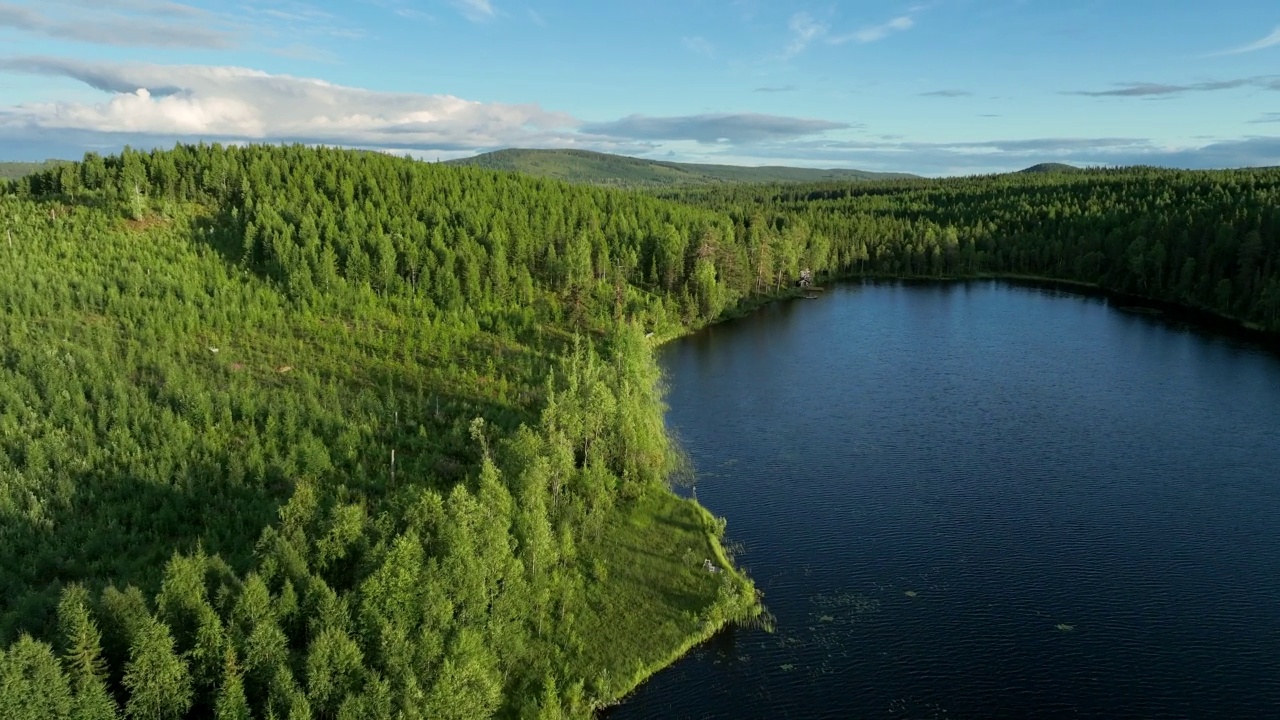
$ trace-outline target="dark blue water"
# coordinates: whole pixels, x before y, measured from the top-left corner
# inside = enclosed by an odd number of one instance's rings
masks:
[[[740,628],[727,631],[645,685],[609,718],[1280,718],[1280,359],[1248,344],[1111,307],[1106,300],[998,283],[932,285],[858,285],[836,288],[818,300],[786,303],[671,344],[662,355],[671,385],[669,422],[697,464],[699,501],[728,520],[729,534],[776,620],[776,633]]]

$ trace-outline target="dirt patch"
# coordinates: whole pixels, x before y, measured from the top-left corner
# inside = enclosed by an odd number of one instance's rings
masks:
[[[130,219],[124,221],[124,227],[128,230],[135,232],[142,232],[157,227],[162,227],[171,224],[172,220],[168,218],[158,215],[150,215],[139,219]]]

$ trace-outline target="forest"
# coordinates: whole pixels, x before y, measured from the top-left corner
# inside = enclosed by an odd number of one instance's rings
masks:
[[[754,286],[738,277],[738,287],[764,288],[772,279],[759,270],[776,267],[783,278],[802,264],[828,275],[913,278],[1022,277],[1077,282],[1120,293],[1162,301],[1216,315],[1268,333],[1280,332],[1280,168],[1192,171],[1133,167],[1125,168],[838,185],[723,186],[665,191],[661,195],[729,215],[746,252],[744,264],[756,273]]]
[[[663,424],[663,386],[654,344],[790,293],[802,268],[821,277],[1038,277],[1078,282],[1204,310],[1268,332],[1280,331],[1280,170],[1193,172],[1140,168],[947,179],[692,187],[626,191],[335,148],[181,145],[171,150],[93,155],[0,185],[0,354],[0,716],[7,718],[586,718],[727,622],[748,620],[761,609],[754,587],[723,550],[724,523],[670,489],[688,470]]]

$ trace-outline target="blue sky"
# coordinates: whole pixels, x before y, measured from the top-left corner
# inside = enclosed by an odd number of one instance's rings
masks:
[[[553,0],[388,0],[223,2],[152,0],[0,0],[0,159],[35,159],[199,140],[341,144],[446,159],[504,147],[573,147],[682,161],[862,168],[946,175],[1012,170],[1042,161],[1211,167],[1280,165],[1280,4],[1255,0],[1032,0],[832,1],[698,0],[588,3]]]

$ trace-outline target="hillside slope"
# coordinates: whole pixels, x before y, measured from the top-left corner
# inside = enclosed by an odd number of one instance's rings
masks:
[[[678,459],[663,426],[659,374],[646,332],[664,336],[719,311],[717,285],[693,277],[678,246],[657,263],[670,287],[642,287],[615,273],[650,259],[649,237],[673,242],[724,230],[719,216],[638,194],[409,161],[375,153],[285,147],[183,148],[100,158],[0,187],[0,421],[0,717],[13,718],[150,717],[466,718],[587,717],[755,602],[749,580],[734,571],[717,544],[721,526],[701,508],[672,494],[664,483]],[[703,559],[713,557],[726,572],[707,574]]]
[[[1040,174],[1063,173],[1073,173],[1082,172],[1083,169],[1069,164],[1048,162],[1050,163],[1040,163],[1017,171],[1017,174]]]
[[[52,166],[64,163],[66,161],[56,160],[48,160],[39,162],[14,162],[12,161],[0,162],[0,180],[10,180],[19,178],[45,170]]]
[[[727,183],[793,183],[841,180],[868,180],[914,177],[906,174],[879,173],[848,169],[817,169],[767,166],[761,167],[665,162],[579,150],[507,149],[451,161],[447,164],[473,166],[569,181],[573,183],[640,187],[701,185]]]

